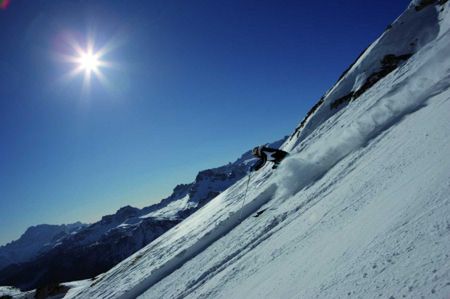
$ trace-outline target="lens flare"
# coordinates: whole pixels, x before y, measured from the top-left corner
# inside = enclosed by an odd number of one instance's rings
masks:
[[[0,0],[0,9],[4,9],[3,10],[7,9],[11,1],[9,0]]]

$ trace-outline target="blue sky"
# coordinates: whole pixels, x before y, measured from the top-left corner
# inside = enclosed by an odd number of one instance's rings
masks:
[[[142,207],[156,202],[169,195],[176,184],[192,182],[199,170],[219,166],[236,159],[245,151],[256,145],[276,140],[291,133],[310,108],[354,60],[408,5],[409,1],[265,1],[110,1],[41,1],[13,0],[7,8],[0,10],[0,120],[0,245],[15,239],[29,226],[44,223],[58,224],[78,221],[93,222],[127,204]],[[107,84],[95,76],[91,77],[89,88],[83,88],[83,73],[70,78],[66,75],[77,66],[60,58],[75,53],[68,40],[73,40],[83,48],[89,39],[93,40],[95,49],[109,48],[103,59],[112,65],[100,68]]]

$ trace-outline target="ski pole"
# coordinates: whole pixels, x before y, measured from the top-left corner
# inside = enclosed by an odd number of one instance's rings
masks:
[[[241,221],[242,217],[242,212],[246,198],[249,186],[249,184],[251,177],[251,171],[248,176],[248,178],[246,186],[246,190],[244,196],[244,197],[240,211],[239,218]]]

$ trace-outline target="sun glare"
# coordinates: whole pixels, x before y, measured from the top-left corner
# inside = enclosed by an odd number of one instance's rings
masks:
[[[116,65],[103,59],[104,55],[112,50],[116,45],[112,40],[99,48],[95,46],[94,40],[92,37],[88,37],[86,43],[81,43],[70,35],[65,36],[65,40],[69,47],[68,49],[70,53],[59,53],[58,57],[64,62],[74,65],[74,68],[68,73],[61,78],[64,82],[70,80],[82,74],[83,78],[82,93],[89,93],[94,79],[104,87],[110,88],[111,86],[104,73],[108,68],[115,68]]]
[[[97,72],[100,65],[100,61],[98,55],[93,53],[81,53],[79,59],[79,64],[82,69],[88,72],[92,71]]]

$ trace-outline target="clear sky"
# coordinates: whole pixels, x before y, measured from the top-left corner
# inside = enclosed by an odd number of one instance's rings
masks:
[[[58,224],[78,221],[93,222],[125,205],[141,207],[154,203],[169,195],[176,184],[192,182],[199,170],[220,166],[235,159],[255,145],[273,141],[291,133],[309,109],[355,59],[408,5],[408,0],[352,1],[274,1],[256,0],[206,1],[162,0],[128,1],[0,0],[0,245],[15,239],[29,226],[43,223]],[[94,55],[99,60],[90,67],[86,66]],[[89,44],[92,49],[91,57],[87,55]]]

